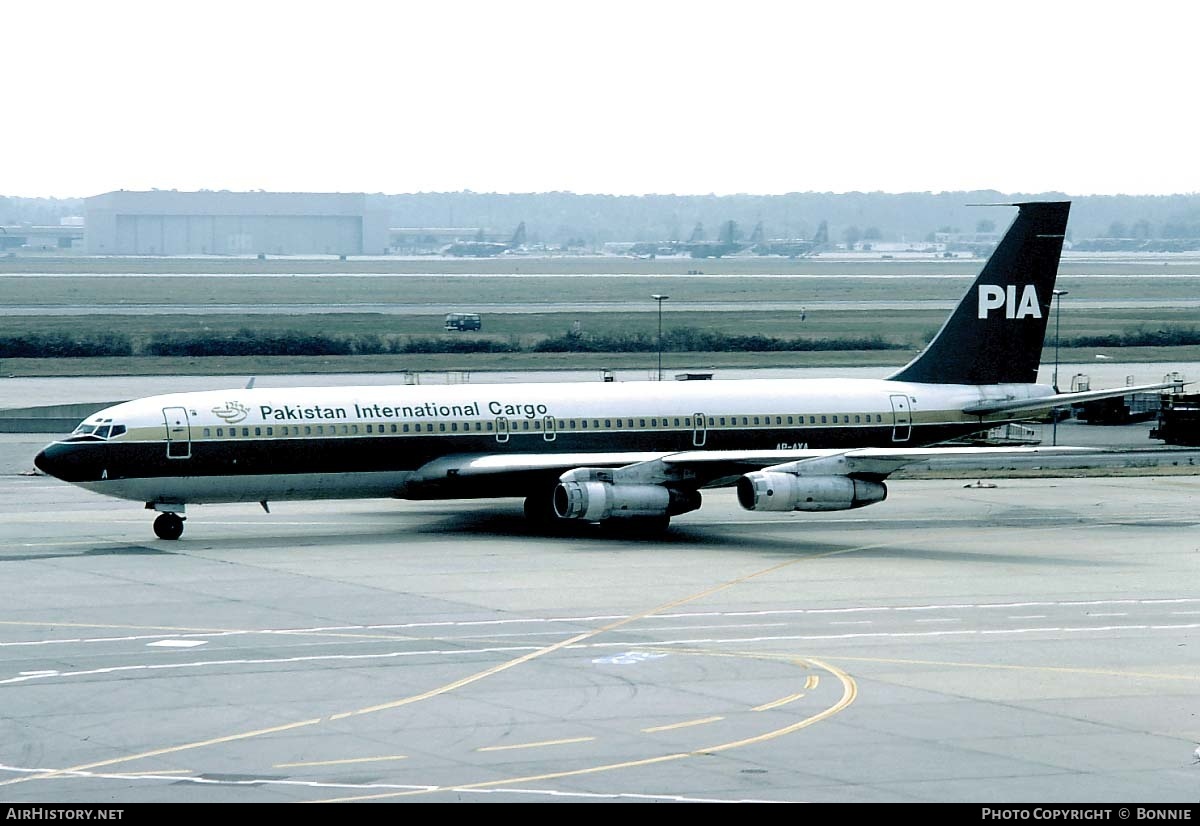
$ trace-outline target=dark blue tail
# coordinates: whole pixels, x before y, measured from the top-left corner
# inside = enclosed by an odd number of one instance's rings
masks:
[[[1036,202],[1016,204],[1020,211],[971,288],[929,345],[910,363],[889,378],[893,380],[941,384],[981,384],[1032,383],[1036,381],[1071,202]]]

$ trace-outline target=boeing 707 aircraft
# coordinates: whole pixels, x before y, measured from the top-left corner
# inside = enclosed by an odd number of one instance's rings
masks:
[[[153,526],[160,539],[179,539],[187,505],[215,503],[378,497],[413,499],[524,497],[527,517],[543,524],[572,519],[640,529],[663,529],[672,517],[698,509],[705,489],[735,486],[739,503],[750,511],[830,511],[861,507],[885,500],[885,477],[906,464],[961,453],[1011,453],[1044,448],[946,448],[933,445],[995,425],[1083,401],[1162,387],[1154,385],[1065,394],[1036,381],[1070,202],[1015,203],[1019,213],[973,285],[930,344],[910,363],[886,379],[790,379],[693,382],[561,383],[223,390],[162,395],[119,404],[88,418],[68,437],[47,446],[34,461],[47,474],[92,491],[140,503],[160,513]]]

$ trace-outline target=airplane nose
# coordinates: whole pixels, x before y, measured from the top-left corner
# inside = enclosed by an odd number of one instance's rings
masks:
[[[53,466],[54,463],[50,460],[47,450],[43,449],[34,457],[34,466],[40,471],[51,476],[58,476],[54,473]]]
[[[53,443],[44,448],[33,460],[36,468],[46,474],[67,482],[91,481],[99,477],[99,469],[92,466],[97,463],[87,449],[90,446],[59,443]]]
[[[74,484],[94,482],[109,478],[109,470],[112,464],[112,457],[106,454],[104,442],[56,442],[48,445],[34,458],[34,465],[41,471],[60,480]]]

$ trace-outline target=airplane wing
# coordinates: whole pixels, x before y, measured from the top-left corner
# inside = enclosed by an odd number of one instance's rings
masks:
[[[962,412],[972,415],[986,415],[1000,413],[1040,412],[1090,401],[1158,390],[1173,390],[1180,393],[1185,382],[1170,382],[1145,385],[1127,386],[1102,390],[1062,393],[1034,398],[985,400],[965,407]]]
[[[514,474],[546,472],[551,471],[563,472],[583,466],[598,467],[616,467],[658,459],[669,454],[659,451],[655,452],[612,452],[544,454],[540,453],[526,454],[458,454],[443,456],[429,462],[416,471],[411,480],[411,484],[432,483],[450,478],[497,477]]]
[[[769,450],[694,450],[674,452],[628,452],[540,454],[463,454],[440,457],[419,468],[408,483],[410,495],[423,487],[469,486],[484,482],[494,486],[514,483],[513,496],[522,495],[519,485],[523,480],[570,479],[593,479],[620,484],[670,485],[690,489],[730,487],[745,473],[761,470],[782,472],[802,476],[847,476],[880,480],[907,464],[945,459],[1045,456],[1103,452],[1092,448],[1064,447],[962,447]]]
[[[1038,456],[1069,455],[1101,452],[1091,448],[1067,447],[1014,446],[1002,447],[857,448],[798,451],[693,451],[671,454],[662,458],[661,462],[668,467],[698,469],[707,466],[723,466],[739,475],[754,470],[778,471],[803,476],[849,476],[882,479],[906,465],[967,458],[1030,458]],[[726,485],[736,483],[736,476],[731,479],[714,480]],[[706,487],[723,486],[710,481]]]

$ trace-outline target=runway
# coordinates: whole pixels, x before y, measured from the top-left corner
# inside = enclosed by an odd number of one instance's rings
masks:
[[[472,801],[1193,802],[1200,787],[1193,753],[1200,738],[1200,590],[1196,586],[1200,533],[1198,476],[996,480],[995,488],[965,487],[960,480],[895,480],[888,501],[864,510],[826,514],[748,514],[730,491],[708,492],[704,509],[678,518],[660,540],[625,540],[586,528],[558,537],[529,532],[517,501],[425,503],[374,501],[217,506],[191,508],[184,540],[155,541],[148,512],[43,477],[0,476],[0,579],[0,799],[7,802]]]

